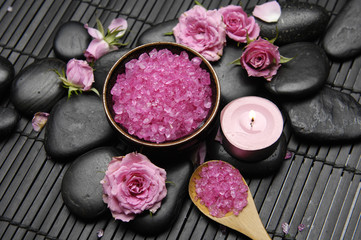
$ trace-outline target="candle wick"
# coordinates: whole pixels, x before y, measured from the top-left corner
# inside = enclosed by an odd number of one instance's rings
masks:
[[[254,118],[252,116],[250,124],[251,128],[253,128],[254,120]]]

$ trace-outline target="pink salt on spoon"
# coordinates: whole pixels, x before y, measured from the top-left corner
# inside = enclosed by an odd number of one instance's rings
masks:
[[[191,177],[188,190],[191,199],[201,212],[211,219],[221,224],[237,231],[247,236],[252,239],[257,240],[269,240],[271,239],[263,225],[257,210],[251,193],[243,177],[241,178],[243,182],[239,183],[246,185],[248,189],[247,201],[247,205],[236,215],[231,211],[227,213],[222,217],[216,217],[211,214],[209,209],[205,205],[201,203],[201,200],[197,194],[196,189],[196,183],[201,177],[202,168],[207,167],[209,163],[213,162],[220,163],[226,163],[219,160],[213,160],[204,163],[197,168]]]

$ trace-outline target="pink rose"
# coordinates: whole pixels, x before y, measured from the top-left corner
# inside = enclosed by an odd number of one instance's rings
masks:
[[[223,48],[226,42],[226,38],[225,25],[222,20],[222,15],[216,10],[206,10],[205,8],[198,5],[195,5],[193,8],[183,13],[179,18],[179,22],[173,29],[173,33],[175,37],[176,42],[187,46],[194,49],[204,56],[207,60],[212,61],[217,61],[223,53]]]
[[[249,18],[244,11],[241,6],[230,5],[225,7],[220,8],[219,11],[223,16],[223,20],[226,26],[226,32],[229,37],[234,40],[238,42],[245,43],[247,42],[247,33],[250,40],[256,39],[259,35],[260,31],[260,27],[258,25],[255,21],[254,17],[250,16]]]
[[[86,61],[74,59],[71,59],[67,64],[66,74],[67,78],[67,80],[71,85],[76,87],[83,91],[87,91],[91,89],[92,84],[94,81],[93,69],[90,67]]]
[[[281,56],[278,50],[278,47],[274,45],[268,41],[263,39],[258,39],[248,44],[240,59],[241,64],[243,68],[245,68],[249,76],[259,77],[263,77],[267,80],[270,81],[277,72],[278,68],[281,66],[280,61]]]
[[[108,206],[114,218],[127,222],[134,219],[135,215],[140,213],[146,210],[150,210],[153,214],[161,205],[161,201],[167,195],[167,190],[165,185],[166,175],[166,171],[163,169],[156,166],[145,156],[139,153],[130,153],[123,157],[114,157],[111,162],[110,162],[104,178],[101,182],[103,186],[103,201],[108,204]]]
[[[117,45],[123,45],[116,42],[124,35],[128,25],[126,20],[122,18],[117,18],[112,20],[108,28],[107,35],[103,32],[104,30],[101,31],[97,29],[89,27],[86,23],[84,26],[88,31],[89,35],[95,38],[92,40],[84,54],[88,62],[92,62],[98,59],[107,53],[118,49]],[[98,25],[102,25],[101,24],[98,20]]]

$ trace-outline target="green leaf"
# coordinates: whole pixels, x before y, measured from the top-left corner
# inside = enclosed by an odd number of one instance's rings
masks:
[[[273,43],[277,40],[279,33],[277,25],[276,27],[276,34],[275,38],[274,38],[270,40],[267,39],[267,42],[268,40],[271,44],[275,44]]]
[[[104,29],[102,24],[98,18],[96,20],[98,30],[99,30],[104,37],[105,34]]]
[[[196,0],[194,2],[195,4],[200,6],[206,9],[201,3]]]
[[[195,4],[203,7],[201,3],[196,0],[194,2]]]
[[[71,86],[69,86],[68,91],[68,99],[70,98],[73,92],[77,95],[80,93],[83,93],[81,92],[83,91],[78,88]]]
[[[88,91],[93,91],[95,93],[100,97],[100,95],[97,89],[96,88],[92,88]]]
[[[172,181],[166,181],[164,182],[172,185],[174,185],[176,184]]]
[[[292,60],[294,57],[290,58],[285,57],[281,55],[280,58],[280,62],[281,64],[286,63]]]
[[[119,47],[126,46],[130,43],[126,42],[128,43],[122,43],[114,42],[116,43],[112,43],[112,45],[119,46]]]
[[[162,35],[167,36],[172,36],[173,35],[173,31],[165,33]]]
[[[241,65],[240,58],[239,58],[235,60],[228,64]]]

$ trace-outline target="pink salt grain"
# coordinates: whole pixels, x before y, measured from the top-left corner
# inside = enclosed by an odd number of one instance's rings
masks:
[[[248,203],[247,199],[248,195],[248,186],[243,181],[242,176],[238,170],[234,168],[229,164],[221,161],[211,161],[205,166],[203,166],[199,174],[200,178],[195,180],[195,183],[197,198],[200,199],[201,204],[204,204],[208,209],[211,215],[215,217],[222,217],[229,212],[233,211],[233,214],[237,216]]]
[[[117,80],[111,91],[113,102],[113,109],[115,113],[114,119],[127,130],[129,134],[134,135],[141,139],[148,141],[159,143],[174,140],[185,136],[198,129],[208,115],[212,105],[211,95],[212,95],[210,75],[206,70],[200,67],[202,60],[196,56],[190,60],[188,54],[184,51],[177,55],[166,49],[159,50],[153,49],[149,54],[145,53],[141,54],[138,59],[133,59],[125,64],[125,72],[117,76]]]

